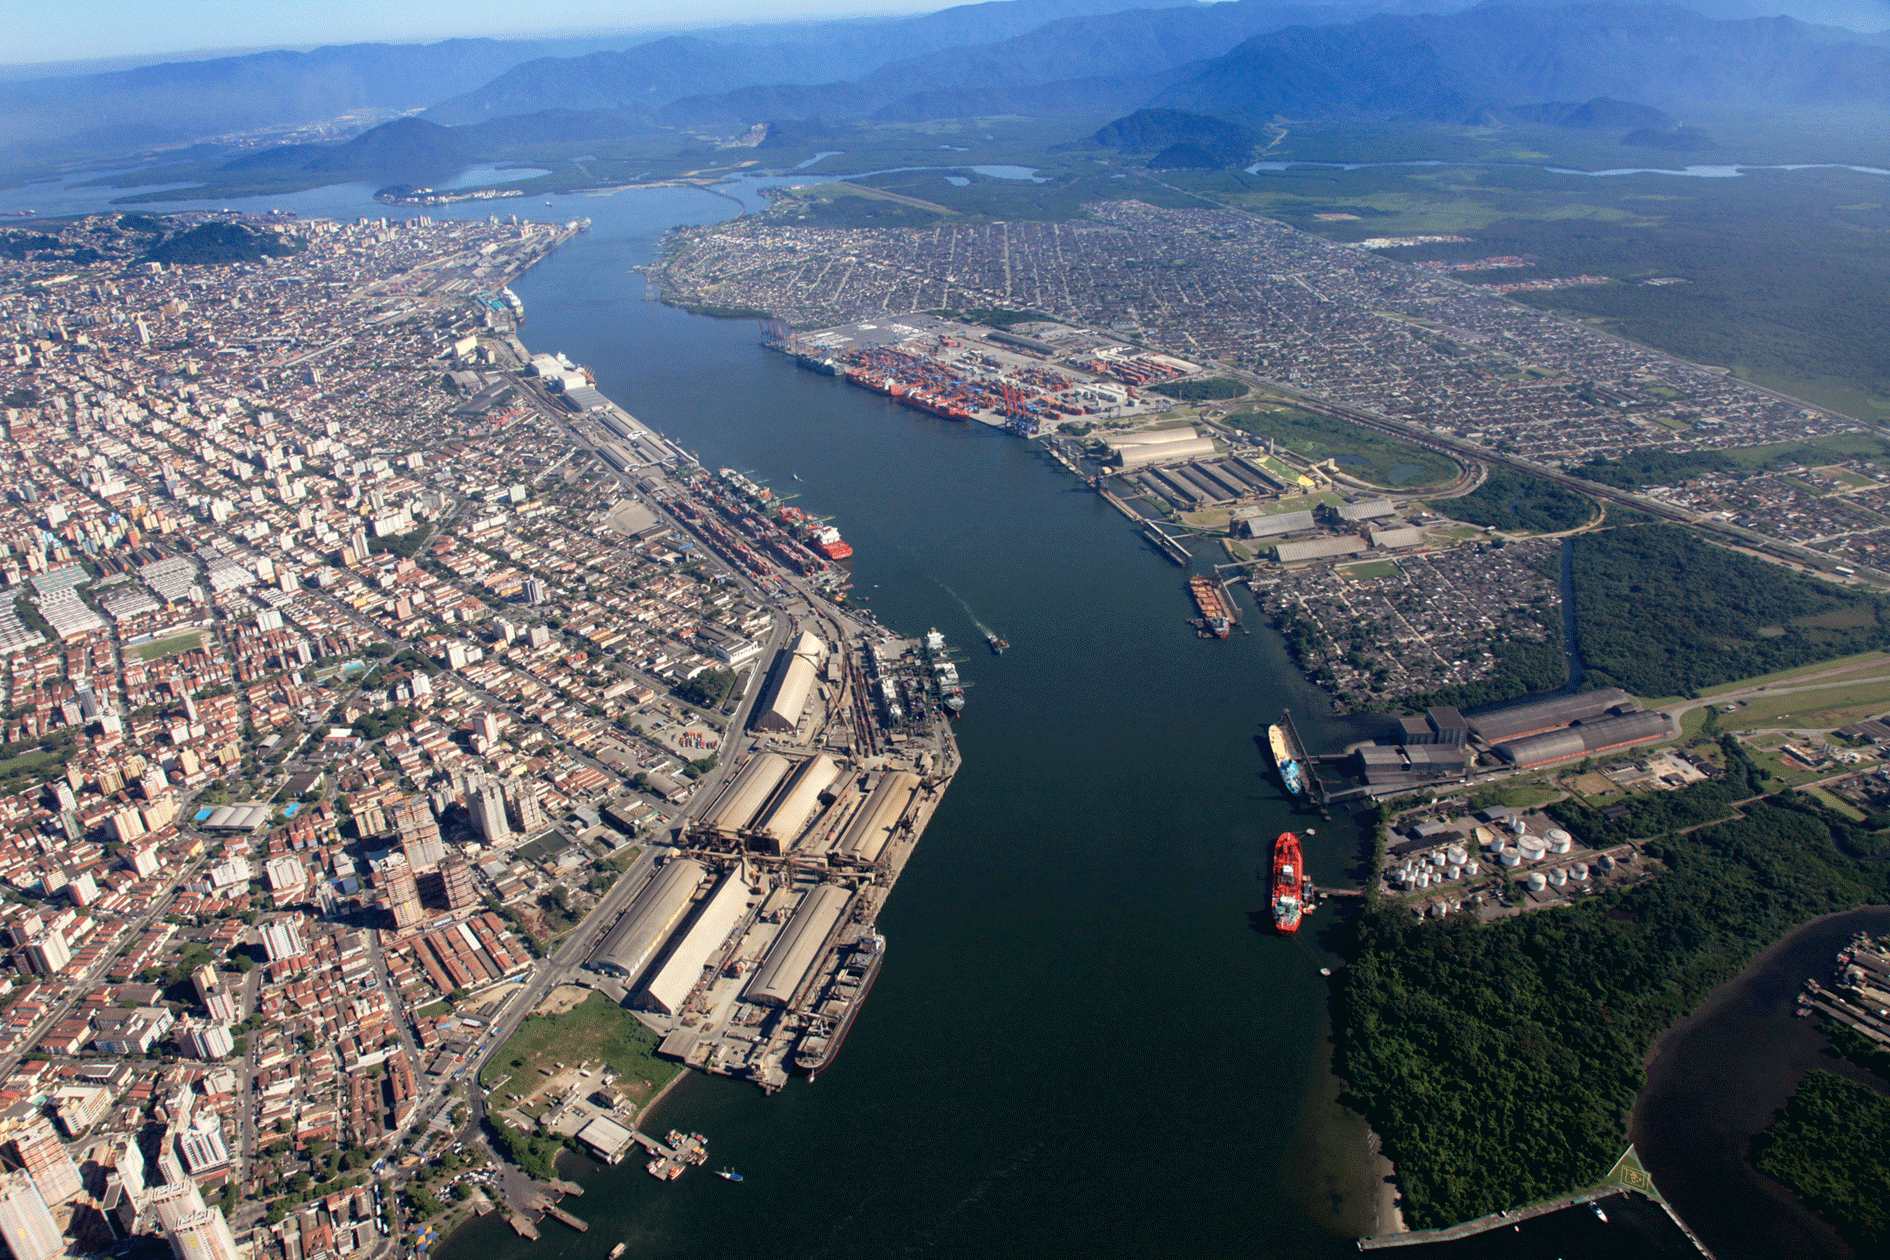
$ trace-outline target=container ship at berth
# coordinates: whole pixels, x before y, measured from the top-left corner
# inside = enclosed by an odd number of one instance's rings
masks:
[[[1299,840],[1293,832],[1284,832],[1277,838],[1273,854],[1271,912],[1277,930],[1284,934],[1293,934],[1298,930],[1304,907],[1303,893],[1304,885],[1303,857]]]
[[[1211,578],[1196,576],[1188,584],[1203,621],[1201,633],[1203,637],[1210,635],[1224,639],[1229,636],[1231,625],[1231,616],[1217,584]]]
[[[1304,772],[1300,763],[1299,752],[1294,746],[1290,735],[1283,724],[1273,724],[1268,727],[1269,749],[1283,785],[1292,796],[1301,796],[1305,794]]]
[[[814,1014],[796,1049],[794,1065],[812,1078],[827,1067],[838,1053],[878,975],[885,956],[885,937],[867,931],[856,938],[848,954],[816,1006]]]

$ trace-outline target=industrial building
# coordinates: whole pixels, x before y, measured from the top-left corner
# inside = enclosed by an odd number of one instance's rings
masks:
[[[703,900],[695,918],[645,988],[642,997],[644,1006],[671,1015],[678,1015],[691,992],[701,980],[704,969],[747,914],[750,904],[749,890],[739,867],[726,872],[711,893]]]
[[[1368,550],[1368,543],[1363,539],[1350,535],[1338,535],[1278,544],[1275,549],[1276,559],[1283,564],[1361,553]]]
[[[1282,536],[1287,534],[1312,530],[1317,527],[1312,511],[1293,511],[1268,515],[1252,516],[1238,522],[1237,528],[1240,536],[1247,538],[1265,538]]]
[[[726,787],[722,795],[704,817],[704,826],[732,839],[752,822],[773,795],[792,768],[788,759],[778,753],[764,752],[753,757]]]
[[[1424,535],[1423,529],[1415,526],[1402,525],[1394,528],[1369,528],[1367,532],[1372,546],[1380,548],[1400,548],[1420,545],[1423,541]]]
[[[1649,711],[1609,717],[1544,733],[1530,735],[1497,745],[1496,751],[1519,768],[1527,768],[1670,737],[1674,733],[1666,714]]]
[[[819,668],[828,653],[825,644],[813,634],[803,632],[795,643],[777,653],[766,688],[751,720],[751,726],[754,730],[790,734],[796,730],[818,677]]]
[[[764,961],[744,991],[743,998],[749,1002],[786,1007],[792,1005],[806,979],[827,948],[844,919],[853,894],[839,885],[823,883],[811,890],[773,944]]]
[[[868,866],[878,859],[908,810],[922,781],[918,774],[901,771],[884,774],[833,850],[836,857]]]
[[[1584,693],[1552,696],[1469,717],[1469,722],[1477,737],[1485,743],[1494,745],[1596,718],[1622,707],[1633,708],[1638,705],[1630,694],[1617,687]]]
[[[675,859],[663,866],[642,890],[588,958],[587,968],[633,980],[642,974],[687,911],[698,886],[707,873],[702,865],[690,859]]]
[[[1136,432],[1108,438],[1103,441],[1123,469],[1139,468],[1150,464],[1171,462],[1216,455],[1217,451],[1211,438],[1202,437],[1192,426]]]
[[[764,849],[774,853],[784,853],[811,820],[821,804],[821,797],[833,783],[839,771],[838,765],[831,756],[822,753],[804,762],[773,803],[753,826],[754,835]]]
[[[1336,510],[1337,515],[1342,522],[1353,522],[1376,519],[1395,515],[1397,507],[1390,499],[1379,498],[1340,505]]]

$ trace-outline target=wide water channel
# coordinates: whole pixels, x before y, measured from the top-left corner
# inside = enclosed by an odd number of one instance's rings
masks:
[[[1265,850],[1280,829],[1317,827],[1309,859],[1318,878],[1344,880],[1361,852],[1356,827],[1292,814],[1254,739],[1291,702],[1311,740],[1329,732],[1274,634],[1196,640],[1182,572],[1142,543],[1129,523],[1024,442],[985,427],[926,417],[760,349],[753,324],[695,318],[645,300],[634,266],[649,261],[672,208],[716,209],[702,193],[671,193],[577,204],[597,226],[514,286],[528,307],[524,338],[534,350],[561,350],[594,369],[602,391],[715,466],[744,468],[837,523],[854,547],[855,594],[889,626],[913,634],[935,625],[965,651],[970,701],[959,731],[965,763],[880,921],[890,940],[888,964],[834,1068],[770,1098],[739,1082],[691,1078],[663,1104],[653,1123],[705,1132],[714,1164],[739,1168],[740,1186],[701,1173],[659,1185],[633,1164],[582,1173],[587,1236],[548,1224],[543,1242],[523,1243],[496,1217],[469,1226],[447,1250],[459,1256],[599,1257],[620,1240],[640,1256],[961,1256],[1338,1255],[1366,1230],[1362,1131],[1327,1100],[1319,927],[1288,941],[1254,929]],[[1011,641],[1001,659],[983,651],[979,620]]]

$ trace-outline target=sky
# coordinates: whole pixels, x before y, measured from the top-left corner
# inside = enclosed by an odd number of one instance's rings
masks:
[[[711,0],[486,0],[56,0],[0,0],[0,64],[49,63],[157,54],[380,41],[422,41],[459,36],[533,36],[681,25],[696,26],[894,12],[922,12],[948,6],[953,0]]]

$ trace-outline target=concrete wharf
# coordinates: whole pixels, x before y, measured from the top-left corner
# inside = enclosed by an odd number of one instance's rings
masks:
[[[1146,525],[1143,531],[1144,536],[1172,561],[1181,567],[1192,567],[1192,555],[1173,538],[1152,523]]]
[[[580,1232],[587,1232],[589,1228],[588,1223],[556,1205],[547,1204],[545,1208],[545,1215],[553,1218]]]
[[[541,1235],[535,1224],[528,1218],[515,1212],[508,1214],[507,1219],[511,1227],[521,1236],[534,1241],[539,1239]]]

